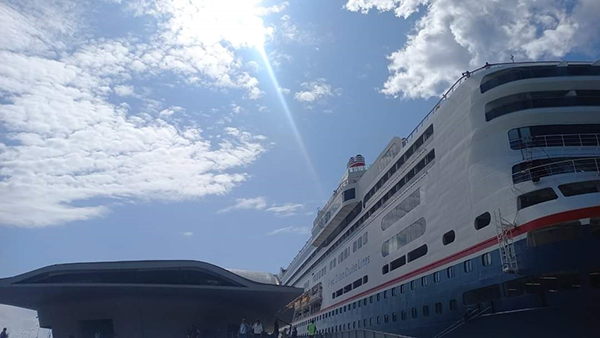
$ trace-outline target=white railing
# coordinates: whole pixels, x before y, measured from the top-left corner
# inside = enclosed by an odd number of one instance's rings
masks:
[[[520,149],[536,147],[552,147],[575,146],[600,146],[600,134],[591,134],[558,134],[527,137],[511,140],[510,145],[512,149]]]
[[[600,158],[581,158],[579,159],[567,160],[545,164],[522,170],[513,174],[513,183],[518,183],[532,180],[536,181],[543,177],[556,175],[560,174],[582,172],[600,172]]]
[[[363,329],[356,329],[352,330],[342,331],[336,332],[324,333],[320,333],[315,336],[318,338],[412,338],[409,336],[401,335],[397,334],[378,331],[367,330]]]

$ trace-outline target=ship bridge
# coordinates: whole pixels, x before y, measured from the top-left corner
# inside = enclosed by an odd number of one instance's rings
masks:
[[[356,206],[361,200],[361,195],[358,191],[358,182],[367,169],[364,157],[360,154],[350,158],[345,172],[339,184],[328,201],[323,208],[318,211],[317,216],[313,224],[312,233],[312,246],[320,246],[328,237],[341,223]]]

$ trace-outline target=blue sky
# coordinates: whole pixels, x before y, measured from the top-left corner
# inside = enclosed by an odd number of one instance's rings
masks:
[[[207,261],[224,267],[275,272],[289,263],[308,238],[317,207],[323,205],[343,173],[348,157],[361,153],[371,162],[393,136],[406,136],[435,103],[439,94],[465,71],[489,62],[507,62],[512,54],[517,61],[541,59],[597,59],[600,5],[597,1],[513,0],[500,2],[475,0],[223,1],[115,1],[76,2],[58,1],[8,1],[0,4],[0,164],[0,277],[11,276],[47,265],[67,262],[146,259],[189,259]]]

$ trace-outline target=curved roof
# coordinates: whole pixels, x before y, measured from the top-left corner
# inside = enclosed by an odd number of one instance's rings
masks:
[[[273,274],[238,270],[227,270],[209,263],[189,260],[166,260],[164,261],[135,261],[76,263],[52,265],[13,277],[0,279],[0,303],[32,308],[36,308],[42,304],[59,300],[100,296],[108,296],[132,294],[182,296],[187,297],[191,296],[210,297],[217,299],[248,297],[258,300],[262,297],[268,299],[285,295],[283,298],[294,297],[302,291],[296,288],[278,285],[279,281]]]

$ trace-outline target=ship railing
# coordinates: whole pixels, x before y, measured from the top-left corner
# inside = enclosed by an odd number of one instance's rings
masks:
[[[442,103],[450,97],[460,86],[464,82],[473,75],[481,71],[494,67],[510,65],[520,65],[543,64],[559,64],[563,61],[534,61],[530,62],[520,62],[512,63],[514,62],[500,63],[487,63],[482,67],[469,71],[464,72],[460,78],[444,93],[435,105],[425,116],[422,120],[411,132],[406,138],[406,143],[410,142],[420,131],[440,107]],[[580,62],[570,62],[579,64]]]
[[[588,172],[600,172],[600,158],[581,158],[569,160],[559,161],[528,168],[512,174],[514,184],[531,180],[535,182],[539,180],[540,178],[550,176],[569,173]]]
[[[440,107],[442,103],[450,97],[460,86],[463,83],[474,74],[487,69],[494,67],[511,65],[513,66],[520,65],[543,64],[559,64],[563,61],[531,61],[533,62],[499,63],[487,63],[483,66],[471,71],[465,71],[462,75],[446,92],[441,95],[441,97],[434,106],[404,140],[405,145],[412,141]],[[310,243],[310,238],[303,248],[296,256],[292,262],[288,266],[288,271],[292,267],[304,250]],[[313,226],[316,224],[317,220],[314,221]],[[330,200],[334,200],[333,196]]]
[[[326,214],[328,210],[334,201],[339,195],[342,192],[343,188],[350,184],[356,183],[359,180],[355,179],[347,179],[342,181],[334,191],[332,195],[327,202],[323,208],[318,210],[317,216],[313,224],[313,229],[316,227],[322,228],[324,224],[320,224],[320,222]]]
[[[600,146],[600,134],[594,133],[588,133],[584,134],[558,134],[527,137],[518,138],[510,141],[510,145],[512,149],[520,149],[540,147],[546,147],[587,146]]]
[[[413,338],[413,337],[391,333],[361,329],[351,330],[335,332],[325,333],[320,333],[315,336],[318,338]]]

